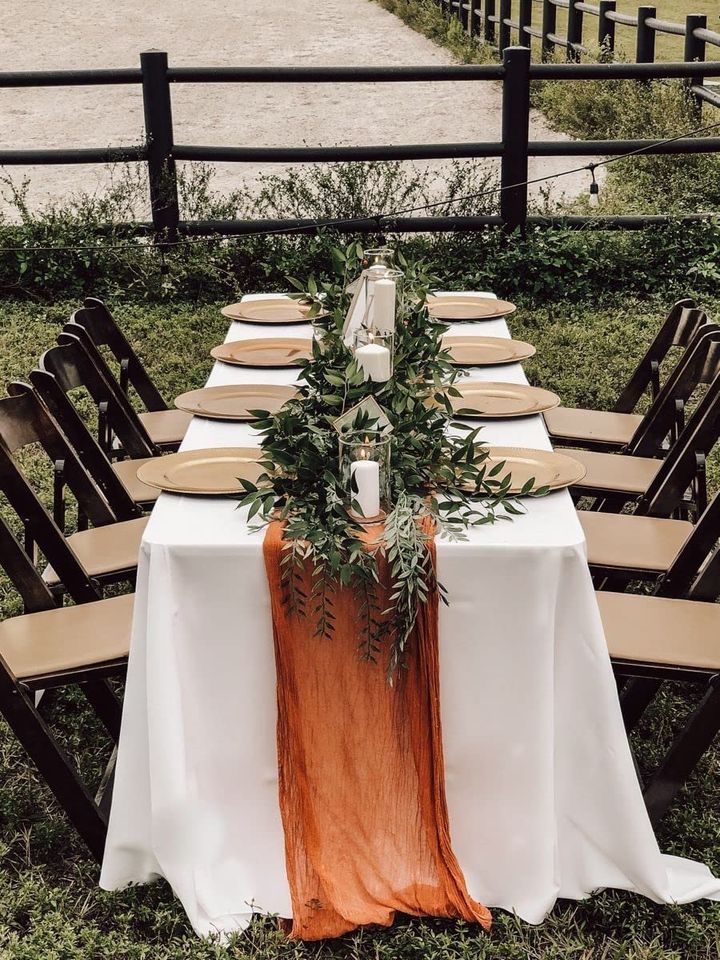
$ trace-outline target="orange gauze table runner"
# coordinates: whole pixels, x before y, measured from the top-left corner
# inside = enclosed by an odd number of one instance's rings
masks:
[[[307,940],[335,937],[366,924],[391,925],[396,911],[421,916],[460,918],[490,927],[490,911],[470,898],[451,846],[445,794],[439,699],[437,595],[422,608],[408,650],[407,665],[392,688],[387,682],[384,667],[360,660],[360,604],[351,587],[333,589],[334,633],[332,639],[316,637],[316,622],[309,610],[306,618],[289,612],[283,598],[281,563],[283,552],[282,525],[276,521],[268,527],[263,545],[271,599],[277,672],[279,792],[285,842],[287,872],[293,907],[292,937]],[[379,558],[378,610],[388,606],[388,565]],[[305,588],[310,595],[310,573],[305,574]]]

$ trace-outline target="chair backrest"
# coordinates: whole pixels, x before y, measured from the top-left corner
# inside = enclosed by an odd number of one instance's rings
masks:
[[[702,472],[704,461],[720,437],[720,372],[718,372],[682,430],[636,508],[637,514],[668,518],[680,505],[684,496]]]
[[[51,564],[70,596],[77,602],[86,602],[99,599],[99,595],[63,534],[22,473],[4,442],[0,438],[0,490],[5,496],[18,521],[39,547],[47,561]],[[49,609],[55,604],[51,594],[28,554],[4,518],[0,517],[0,564],[20,594],[27,612]]]
[[[72,313],[71,323],[81,326],[86,330],[96,347],[107,346],[120,365],[119,385],[127,393],[128,384],[132,386],[149,411],[167,409],[167,405],[132,346],[103,301],[91,297],[85,299],[83,307]]]
[[[30,378],[35,387],[19,382],[9,382],[7,389],[10,396],[23,396],[32,392],[50,414],[80,462],[109,505],[116,520],[127,520],[142,516],[142,510],[134,501],[112,467],[110,462],[74,406],[53,375],[42,370],[31,372]],[[85,513],[94,525],[99,523],[84,507]],[[68,479],[69,484],[76,494],[72,481]]]
[[[690,535],[656,589],[656,595],[670,597],[679,597],[692,595],[695,599],[714,601],[720,594],[720,560],[715,561],[714,557],[720,538],[720,492],[718,492],[700,516]]]
[[[698,571],[697,575],[688,589],[686,594],[688,598],[700,601],[716,602],[720,596],[720,545],[717,545]]]
[[[118,519],[96,485],[45,406],[31,388],[26,386],[24,390],[16,389],[12,395],[0,399],[0,439],[3,443],[6,453],[14,458],[17,452],[30,445],[39,444],[55,467],[56,471],[74,494],[84,514],[96,526],[112,523]]]
[[[683,425],[685,405],[699,387],[710,383],[720,369],[720,326],[703,321],[688,347],[650,407],[629,444],[628,451],[633,455],[649,457],[660,456],[668,439],[672,442],[676,439]]]
[[[156,449],[129,397],[120,387],[105,359],[88,332],[84,327],[74,323],[69,323],[64,326],[63,331],[58,338],[58,343],[62,344],[73,338],[81,343],[84,350],[113,394],[114,401],[117,407],[122,410],[126,421],[132,424],[133,431],[142,438],[151,448]]]
[[[127,399],[122,393],[96,348],[92,347],[96,354],[89,353],[86,341],[68,334],[61,334],[58,345],[47,350],[40,358],[38,370],[54,378],[59,390],[67,394],[79,387],[84,387],[88,392],[129,456],[136,458],[157,456],[160,452],[151,441],[137,416],[131,408]],[[31,381],[43,393],[40,378],[31,375]]]
[[[629,413],[633,412],[642,396],[650,388],[652,400],[660,392],[660,366],[673,346],[686,347],[699,328],[706,319],[705,314],[692,312],[697,305],[692,298],[684,298],[674,304],[650,345],[621,393],[615,406],[615,411]]]
[[[20,596],[26,613],[52,609],[56,606],[56,602],[47,585],[36,569],[27,553],[10,529],[4,518],[0,515],[0,566],[10,580]]]

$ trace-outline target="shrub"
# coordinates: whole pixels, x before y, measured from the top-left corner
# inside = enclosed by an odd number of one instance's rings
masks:
[[[556,128],[582,139],[664,139],[685,134],[717,120],[715,113],[701,120],[697,114],[695,101],[681,81],[656,80],[647,82],[618,81],[548,82],[537,86],[533,100]],[[720,157],[716,154],[639,156],[617,161],[607,167],[607,178],[601,193],[601,214],[641,213],[660,214],[709,213],[720,208]],[[586,203],[582,198],[577,206],[583,208]]]

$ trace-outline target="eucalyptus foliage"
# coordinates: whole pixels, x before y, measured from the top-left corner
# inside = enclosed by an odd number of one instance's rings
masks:
[[[250,519],[283,521],[286,547],[283,563],[286,598],[296,615],[316,617],[318,635],[330,638],[334,630],[333,595],[337,587],[352,587],[361,600],[361,654],[374,663],[388,637],[388,672],[391,679],[402,662],[420,607],[435,590],[445,602],[445,592],[437,580],[428,545],[433,530],[454,540],[466,539],[468,529],[521,511],[509,494],[511,475],[501,475],[503,464],[487,465],[488,450],[479,442],[479,431],[454,420],[452,399],[462,396],[455,383],[463,373],[453,366],[441,340],[446,328],[430,319],[425,308],[426,295],[433,281],[420,263],[401,263],[406,275],[406,305],[396,325],[394,375],[386,384],[368,381],[343,341],[342,330],[347,304],[346,284],[361,267],[362,250],[355,242],[345,249],[333,249],[337,280],[318,284],[311,280],[304,295],[314,301],[313,311],[318,316],[321,304],[328,314],[316,320],[312,359],[302,364],[298,394],[275,415],[253,410],[262,439],[262,473],[256,485],[244,481]],[[351,495],[341,474],[335,420],[370,394],[374,396],[392,425],[390,488],[392,506],[382,528],[365,528],[352,513]],[[387,609],[377,609],[378,557],[387,559],[391,603]],[[307,594],[302,573],[311,569],[311,591]],[[355,423],[355,429],[373,429],[374,423]],[[522,493],[531,491],[532,481]]]

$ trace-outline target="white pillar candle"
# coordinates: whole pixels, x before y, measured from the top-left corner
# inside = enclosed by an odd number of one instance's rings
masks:
[[[380,344],[371,342],[355,349],[355,358],[363,372],[365,381],[371,380],[375,382],[387,382],[391,376],[391,354],[388,348]]]
[[[390,279],[382,278],[374,282],[373,324],[379,333],[390,334],[395,333],[396,315],[396,282]]]
[[[366,518],[376,517],[380,511],[379,463],[368,459],[359,459],[352,462],[350,467],[351,475],[351,497],[358,505],[362,516]]]
[[[375,281],[383,277],[387,271],[387,267],[381,264],[374,264],[368,268],[368,276],[371,281]]]
[[[368,267],[366,281],[366,300],[363,321],[366,326],[371,327],[374,325],[374,305],[375,285],[376,281],[383,277],[387,271],[387,267],[378,264]]]

